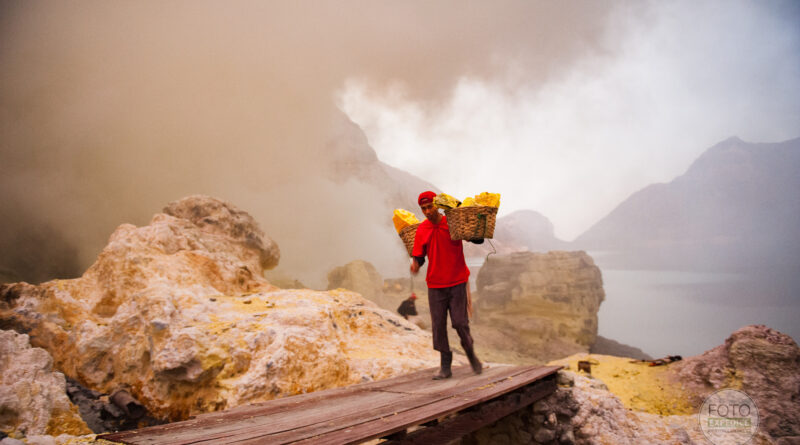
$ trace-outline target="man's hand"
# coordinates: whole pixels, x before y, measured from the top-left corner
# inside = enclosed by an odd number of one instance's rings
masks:
[[[414,275],[417,275],[418,271],[419,271],[420,267],[416,259],[412,257],[411,262],[410,268],[410,272]]]

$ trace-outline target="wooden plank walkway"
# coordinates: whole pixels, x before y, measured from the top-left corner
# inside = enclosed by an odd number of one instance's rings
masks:
[[[352,444],[387,437],[394,443],[411,442],[437,442],[454,439],[495,421],[555,391],[555,374],[559,367],[550,367],[493,365],[485,367],[482,375],[474,375],[468,366],[453,368],[453,378],[437,381],[430,379],[436,369],[424,370],[389,379],[284,398],[201,415],[189,420],[135,430],[102,435],[98,438],[129,444],[303,444],[307,443]]]

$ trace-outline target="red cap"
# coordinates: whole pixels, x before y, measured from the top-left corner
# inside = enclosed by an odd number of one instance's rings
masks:
[[[417,299],[417,297],[415,293],[412,293],[410,297],[410,299],[415,300],[413,299]]]
[[[421,207],[422,204],[431,203],[436,196],[435,192],[430,191],[426,191],[422,193],[421,193],[418,198],[418,203]]]

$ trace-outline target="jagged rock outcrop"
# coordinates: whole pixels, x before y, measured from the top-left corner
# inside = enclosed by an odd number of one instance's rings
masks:
[[[74,435],[87,434],[91,432],[80,416],[76,407],[67,398],[65,376],[61,373],[53,370],[53,360],[49,353],[43,349],[30,346],[28,335],[6,330],[0,330],[0,432],[11,437],[17,437],[37,435],[54,435],[67,434]]]
[[[561,389],[554,395],[534,405],[533,410],[547,419],[552,413],[556,414],[563,425],[556,429],[566,431],[560,436],[574,437],[574,443],[583,444],[664,443],[685,444],[704,443],[703,436],[697,425],[696,415],[681,415],[663,416],[629,409],[610,391],[602,381],[581,375],[571,374],[575,387]],[[570,417],[566,408],[574,410],[574,414]],[[756,439],[755,443],[765,443]]]
[[[698,422],[698,414],[703,403],[710,394],[721,389],[733,389],[744,391],[754,402],[758,410],[759,424],[758,431],[750,443],[759,444],[788,444],[800,442],[797,402],[800,398],[800,348],[791,337],[761,325],[745,326],[736,331],[721,345],[705,353],[661,366],[651,366],[646,362],[632,361],[626,358],[597,355],[579,354],[549,363],[576,371],[579,359],[591,363],[591,374],[597,383],[594,389],[607,389],[611,393],[593,391],[597,397],[605,397],[604,404],[620,405],[635,422],[626,424],[619,415],[622,411],[609,405],[591,415],[599,416],[606,423],[585,430],[585,443],[601,442],[605,436],[609,443],[635,442],[640,443],[652,443],[633,434],[658,423],[679,426],[685,433],[677,430],[662,437],[658,442],[669,441],[687,443],[687,437],[698,443],[706,443]],[[569,422],[576,427],[584,417],[577,413]],[[582,411],[587,401],[598,405],[593,396],[583,400],[581,407]],[[607,436],[609,425],[622,436]],[[576,437],[582,436],[575,430]]]
[[[474,314],[470,324],[478,355],[488,361],[521,364],[542,363],[578,352],[587,352],[597,341],[597,313],[604,296],[600,271],[585,252],[555,252],[547,253],[517,252],[512,254],[492,256],[480,270],[473,269],[471,274],[477,273],[477,291],[473,291]],[[406,278],[385,279],[383,290],[384,297],[395,308],[414,291],[419,295],[416,305],[423,323],[429,320],[424,271],[411,280]],[[457,339],[455,331],[450,329],[451,339]],[[451,346],[458,351],[457,341],[451,341]]]
[[[239,260],[244,259],[246,263],[254,261],[249,255],[258,254],[259,276],[263,276],[263,270],[274,268],[279,263],[280,255],[278,245],[265,235],[254,218],[249,214],[226,202],[206,196],[194,195],[168,204],[163,210],[164,214],[189,221],[203,232],[207,250],[211,252],[228,252],[230,248],[238,246]]]
[[[597,314],[599,307],[605,296],[602,284],[601,272],[589,255],[584,252],[553,251],[548,253],[523,252],[494,256],[481,268],[477,278],[476,315],[476,324],[489,327],[516,339],[513,343],[499,347],[509,348],[522,355],[547,360],[566,356],[576,352],[586,352],[596,339],[598,323]]]
[[[565,367],[558,376],[559,387],[555,393],[493,424],[464,437],[459,443],[466,445],[510,443],[555,444],[620,444],[659,443],[682,444],[709,443],[698,421],[698,414],[705,398],[718,389],[731,388],[744,391],[753,399],[758,410],[759,426],[749,443],[756,445],[800,443],[798,412],[800,365],[800,349],[791,337],[764,326],[754,325],[737,330],[721,345],[703,354],[660,366],[651,366],[647,363],[624,358],[591,354],[579,354],[549,363]],[[715,443],[743,443],[741,434],[726,437],[722,434]],[[575,371],[579,360],[591,362],[591,374]]]
[[[0,286],[0,327],[28,333],[33,344],[51,352],[56,368],[93,390],[109,394],[124,388],[158,418],[174,420],[205,412],[268,399],[392,376],[437,364],[427,333],[350,291],[280,290],[262,278],[263,269],[278,263],[278,247],[261,232],[253,218],[228,203],[205,197],[190,197],[171,204],[145,227],[122,224],[113,234],[97,260],[79,279],[49,281],[38,286],[22,283]]]
[[[739,388],[752,398],[759,410],[760,427],[777,440],[781,439],[795,441],[787,443],[800,443],[800,357],[800,349],[795,341],[787,335],[762,325],[752,325],[736,330],[723,344],[700,355],[688,358],[675,364],[671,369],[674,381],[684,386],[689,394],[692,402],[698,406],[707,395],[716,390],[726,388]]]
[[[465,437],[459,442],[463,445],[494,444],[504,443],[509,444],[525,443],[534,444],[571,444],[584,445],[607,444],[683,444],[706,443],[697,425],[697,416],[663,416],[630,410],[598,380],[570,372],[562,372],[558,379],[564,384],[553,394],[516,413],[506,417],[494,424]],[[755,437],[754,444],[768,444],[767,439],[761,435]]]

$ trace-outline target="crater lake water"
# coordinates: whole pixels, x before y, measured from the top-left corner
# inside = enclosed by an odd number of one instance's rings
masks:
[[[742,273],[721,273],[663,270],[615,269],[604,265],[602,253],[589,252],[601,270],[606,297],[599,310],[599,335],[640,349],[654,357],[673,355],[691,356],[702,353],[723,343],[732,332],[746,325],[762,324],[787,334],[797,341],[800,336],[800,280],[793,271],[769,273],[748,272]],[[484,261],[482,258],[467,258],[473,284]]]

